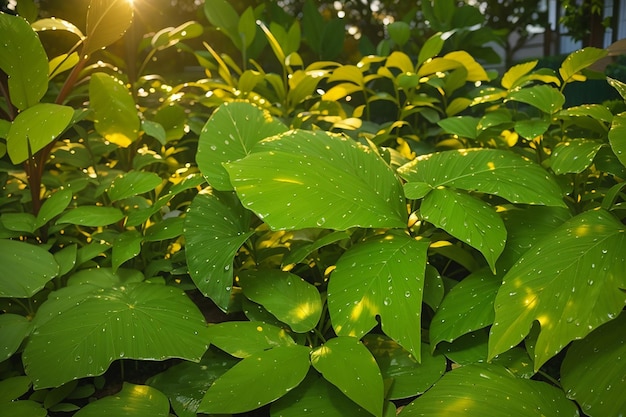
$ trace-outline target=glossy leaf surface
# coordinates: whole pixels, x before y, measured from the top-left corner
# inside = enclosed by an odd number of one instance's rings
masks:
[[[3,272],[0,276],[0,297],[4,297],[27,298],[32,296],[44,287],[44,285],[58,274],[59,268],[52,254],[41,247],[23,242],[4,239],[0,239],[0,264]]]
[[[550,167],[556,174],[575,173],[580,173],[591,165],[596,155],[602,146],[602,144],[598,142],[590,140],[578,139],[559,143],[554,149],[550,159],[551,163]]]
[[[133,4],[127,0],[91,0],[88,9],[86,27],[87,25],[86,38],[83,47],[83,55],[90,55],[96,51],[109,45],[121,38],[129,27],[133,18]]]
[[[118,209],[114,207],[90,206],[80,206],[67,211],[57,219],[56,225],[66,223],[93,227],[104,226],[121,221],[124,217],[123,213]]]
[[[611,128],[609,132],[609,142],[613,151],[622,165],[626,167],[626,142],[625,138],[626,132],[626,113],[620,113],[614,117],[613,122]]]
[[[166,396],[158,390],[152,387],[145,385],[137,385],[125,382],[122,387],[121,391],[114,395],[105,397],[90,403],[74,414],[77,417],[101,417],[113,415],[123,417],[167,417],[169,414],[169,402]]]
[[[112,182],[107,192],[111,201],[117,201],[140,194],[146,193],[155,189],[162,181],[160,177],[156,174],[151,172],[135,171],[131,171],[115,178]]]
[[[292,131],[283,135],[259,143],[252,154],[243,159],[225,165],[237,193],[246,208],[252,210],[273,229],[297,229],[309,227],[320,227],[343,230],[354,226],[369,227],[405,227],[406,217],[401,185],[393,173],[380,157],[367,148],[349,139],[320,132]]]
[[[209,342],[220,349],[237,358],[245,358],[273,348],[284,346],[292,346],[296,344],[285,330],[267,323],[251,321],[231,321],[213,325],[209,327],[208,333],[209,337]]]
[[[383,238],[365,242],[354,246],[341,256],[337,263],[335,271],[331,275],[328,286],[328,307],[335,332],[341,336],[353,336],[359,338],[363,336],[378,324],[376,317],[380,316],[383,331],[407,350],[419,361],[421,348],[420,323],[421,309],[428,242],[418,241],[405,235],[390,235]]]
[[[17,314],[5,313],[0,316],[0,360],[2,361],[12,356],[18,349],[25,337],[30,333],[31,327],[31,322],[25,317]],[[14,397],[9,400],[15,399]]]

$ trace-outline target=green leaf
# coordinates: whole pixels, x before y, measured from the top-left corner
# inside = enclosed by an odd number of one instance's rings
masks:
[[[144,239],[147,242],[164,241],[162,240],[174,239],[182,235],[184,228],[184,218],[180,217],[169,217],[153,225],[146,229]]]
[[[417,65],[418,67],[423,64],[427,60],[436,56],[440,53],[442,49],[444,44],[444,40],[441,32],[433,34],[429,39],[428,38],[420,50],[418,56]]]
[[[4,239],[0,239],[0,264],[3,272],[0,276],[0,297],[4,297],[27,298],[31,297],[44,287],[47,282],[57,276],[59,268],[53,257],[49,252],[38,246],[18,241]]]
[[[548,85],[537,85],[521,89],[509,93],[508,98],[504,101],[515,101],[525,103],[537,108],[546,114],[551,115],[560,110],[561,110],[565,102],[565,97],[559,90]]]
[[[44,417],[48,416],[47,410],[43,408],[41,403],[35,401],[29,400],[19,400],[14,402],[3,403],[0,409],[0,417],[28,416],[29,417]]]
[[[129,27],[133,18],[133,4],[127,0],[91,0],[87,11],[86,34],[86,38],[83,45],[82,56],[89,55],[111,44],[121,38]]]
[[[176,27],[169,27],[161,30],[154,35],[151,40],[151,46],[154,48],[163,49],[177,44],[182,40],[190,39],[198,37],[203,34],[203,29],[202,25],[194,21],[188,21]]]
[[[218,190],[228,191],[233,189],[227,172],[222,163],[237,161],[249,154],[256,143],[265,138],[285,132],[287,128],[284,124],[273,118],[268,112],[248,103],[240,102],[221,105],[212,115],[203,128],[199,139],[196,159],[198,167],[211,186]]]
[[[553,171],[557,174],[576,173],[580,173],[589,167],[592,163],[597,153],[603,144],[592,140],[578,139],[574,139],[566,142],[561,142],[556,145],[550,157],[551,167]]]
[[[113,207],[89,206],[79,206],[66,212],[57,220],[56,224],[62,224],[66,223],[92,227],[104,226],[115,223],[123,219],[124,217],[123,213],[118,209]]]
[[[3,46],[0,50],[0,69],[7,74],[9,93],[12,104],[20,110],[24,110],[38,103],[47,91],[48,85],[48,61],[46,53],[36,33],[24,18],[0,12],[0,30],[3,40]]]
[[[609,142],[614,154],[615,154],[622,165],[626,167],[626,142],[625,138],[626,130],[626,112],[618,114],[614,117],[608,137],[609,137]]]
[[[527,74],[535,68],[538,62],[537,60],[515,65],[508,69],[503,76],[501,82],[502,87],[508,90],[518,87],[518,81]]]
[[[495,308],[496,315],[489,342],[489,354],[490,358],[515,346],[528,334],[534,321],[538,321],[541,327],[534,353],[534,368],[538,369],[572,340],[583,338],[594,329],[617,316],[626,304],[626,295],[621,289],[626,288],[626,281],[623,272],[626,268],[626,235],[624,226],[605,210],[586,211],[571,219],[539,241],[536,245],[523,255],[504,277],[502,285],[496,297]]]
[[[576,117],[588,117],[598,121],[599,122],[611,123],[614,117],[614,116],[611,112],[607,106],[599,104],[586,104],[581,106],[572,107],[562,110],[559,114],[559,116]]]
[[[573,342],[568,350],[561,367],[561,382],[568,398],[575,400],[587,415],[607,416],[618,415],[626,409],[626,398],[622,395],[626,388],[626,367],[622,359],[626,353],[626,338],[623,331],[626,325],[626,314],[621,314],[616,319],[609,322],[595,330],[582,340]]]
[[[477,127],[479,123],[479,119],[471,116],[458,116],[444,119],[436,123],[446,132],[465,138],[474,139],[477,137]]]
[[[233,356],[239,358],[245,358],[262,352],[270,349],[282,346],[292,346],[296,344],[285,330],[266,323],[249,321],[232,321],[230,322],[225,322],[210,326],[208,331],[210,343]]]
[[[407,215],[401,185],[395,175],[382,159],[371,150],[347,138],[331,135],[322,131],[291,131],[280,136],[258,143],[252,154],[236,162],[225,164],[237,193],[245,207],[253,211],[273,229],[295,229],[311,227],[320,227],[343,230],[356,226],[365,227],[405,227]]]
[[[35,230],[35,216],[29,213],[4,213],[0,215],[0,223],[8,230],[14,231],[22,233],[28,233],[32,234]]]
[[[22,342],[31,330],[31,322],[26,317],[15,314],[5,313],[0,315],[0,361],[10,358],[18,349]],[[13,400],[18,397],[13,398],[8,399]]]
[[[322,302],[319,292],[315,287],[298,276],[287,272],[276,270],[262,270],[254,271],[242,271],[239,275],[239,282],[246,297],[262,306],[277,318],[288,325],[294,332],[303,333],[310,331],[318,324],[322,313]]]
[[[237,360],[225,354],[217,354],[209,350],[203,357],[199,363],[183,362],[170,367],[166,371],[147,379],[146,384],[152,386],[167,395],[175,412],[178,417],[195,417],[200,401],[212,383],[238,362]]]
[[[54,17],[47,18],[39,19],[31,24],[32,29],[39,32],[42,31],[65,31],[75,35],[78,39],[82,40],[84,36],[80,29],[76,26],[67,20],[61,19]]]
[[[227,0],[213,0],[204,4],[204,12],[208,20],[211,24],[224,32],[233,42],[238,49],[242,50],[240,39],[237,33],[239,17],[236,11]]]
[[[48,103],[40,103],[32,106],[18,114],[13,121],[7,137],[7,150],[12,162],[16,164],[23,162],[37,152],[55,140],[68,126],[72,119],[74,113],[71,107]]]
[[[385,26],[387,32],[389,36],[395,43],[401,47],[406,44],[409,40],[411,35],[411,30],[409,24],[405,22],[401,21],[396,21]]]
[[[421,363],[417,362],[413,356],[394,341],[382,335],[368,334],[363,338],[363,342],[373,355],[379,367],[384,380],[392,380],[391,389],[386,394],[386,398],[393,400],[408,398],[423,394],[427,390],[446,372],[446,358],[440,354],[431,355],[429,345],[421,344]]]
[[[335,271],[331,275],[328,286],[328,307],[335,332],[341,336],[361,337],[378,325],[378,315],[384,332],[420,360],[421,339],[420,316],[428,242],[416,240],[406,235],[388,235],[353,246],[341,256],[337,262]]]
[[[140,125],[140,121],[135,103],[127,87],[119,80],[105,73],[96,73],[91,76],[89,88],[90,105],[94,112],[95,128],[106,140],[119,146],[125,148],[138,138]],[[118,4],[121,1],[126,2],[126,0],[117,0]]]
[[[445,292],[443,280],[436,268],[431,265],[427,265],[425,274],[424,289],[423,302],[427,305],[431,307],[435,312],[443,299]]]
[[[165,417],[169,416],[169,402],[166,396],[158,390],[147,385],[135,385],[124,381],[121,391],[112,396],[108,396],[89,403],[73,415],[77,417],[102,417],[114,415],[122,417]]]
[[[447,151],[420,156],[398,169],[398,173],[408,182],[421,182],[429,184],[433,188],[443,186],[497,195],[513,203],[558,206],[565,207],[560,186],[542,167],[512,152],[492,149],[468,149]]]
[[[451,342],[459,337],[492,324],[495,316],[493,308],[496,295],[501,283],[500,279],[493,276],[487,269],[482,269],[468,276],[450,290],[443,300],[432,319],[429,333],[431,346],[435,347],[442,341]]]
[[[206,190],[197,195],[193,200],[186,217],[183,231],[186,242],[186,257],[190,275],[201,292],[212,299],[223,311],[228,308],[233,280],[233,260],[242,244],[254,233],[249,230],[250,214],[240,204],[233,194],[213,192]]]
[[[289,253],[284,256],[282,263],[283,266],[300,263],[306,259],[308,255],[323,247],[349,238],[350,234],[345,231],[335,231],[324,235],[313,242],[299,247],[292,247]]]
[[[582,70],[590,66],[594,63],[608,54],[608,50],[591,47],[587,47],[576,51],[567,56],[559,69],[559,74],[564,82],[568,82],[571,78]]]
[[[256,19],[254,13],[253,7],[248,7],[242,14],[239,18],[237,26],[238,34],[240,39],[241,49],[243,50],[247,48],[251,45],[254,40],[256,33]]]
[[[167,135],[165,130],[163,126],[159,123],[154,121],[146,120],[141,120],[141,128],[147,135],[152,137],[156,139],[164,146],[167,141]]]
[[[125,285],[103,288],[85,284],[72,287],[76,298],[70,302],[66,298],[58,300],[53,294],[42,306],[50,302],[45,321],[37,322],[35,330],[30,337],[23,354],[23,361],[27,375],[32,378],[35,389],[58,386],[66,382],[87,376],[101,375],[114,360],[122,358],[160,360],[176,358],[198,361],[207,349],[207,331],[205,321],[201,313],[183,291],[163,285],[144,283],[130,283]]]
[[[32,384],[30,380],[27,376],[13,376],[0,381],[0,402],[3,406],[7,403],[15,400],[22,396],[28,392]]]
[[[531,140],[538,136],[542,135],[547,131],[551,124],[550,120],[534,119],[519,120],[515,122],[514,128],[517,133],[524,138]]]
[[[337,337],[331,339],[323,345],[311,351],[311,363],[316,370],[322,374],[324,378],[341,390],[346,396],[372,414],[378,417],[383,415],[384,390],[382,376],[373,356],[358,339],[350,337]]]
[[[623,99],[626,99],[626,83],[620,81],[616,79],[607,76],[607,80],[610,85],[615,88]]]
[[[435,417],[446,416],[533,417],[540,415],[579,416],[577,407],[565,397],[561,390],[546,383],[515,377],[503,367],[485,364],[475,364],[460,367],[447,373],[433,388],[404,408],[400,415],[404,417],[423,416]]]
[[[165,138],[166,142],[180,139],[185,135],[185,131],[188,116],[185,109],[181,106],[177,104],[169,104],[171,105],[164,106],[158,109],[154,116],[154,122],[158,123],[165,131]]]
[[[50,60],[49,65],[49,79],[51,79],[62,73],[71,69],[78,64],[80,60],[77,52],[69,54],[62,54]]]
[[[62,213],[68,206],[72,199],[73,194],[71,190],[66,188],[61,188],[56,191],[45,200],[44,201],[37,215],[35,223],[35,229],[37,229],[48,223],[53,218]]]
[[[136,230],[127,230],[116,237],[112,245],[112,267],[114,272],[125,262],[137,256],[141,251],[141,244],[143,240],[143,236]]]
[[[281,397],[294,388],[305,378],[310,366],[309,358],[310,348],[298,345],[278,347],[251,355],[238,363],[214,382],[206,393],[199,407],[197,412],[213,414],[240,413],[256,409]]]
[[[403,187],[406,198],[411,199],[421,199],[425,197],[432,189],[428,183],[422,182],[408,182],[410,183],[405,183]]]
[[[431,223],[480,251],[487,261],[492,271],[495,271],[495,263],[505,246],[507,233],[502,220],[493,208],[479,199],[462,192],[440,186],[426,195],[420,207],[420,212],[423,219]]]
[[[151,192],[162,183],[162,179],[156,174],[151,172],[131,171],[120,175],[113,180],[107,192],[111,201],[117,201],[140,194]]]

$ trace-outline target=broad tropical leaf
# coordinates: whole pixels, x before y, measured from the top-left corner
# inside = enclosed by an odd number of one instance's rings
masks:
[[[237,193],[246,208],[252,210],[273,229],[297,229],[311,227],[320,227],[343,230],[353,227],[405,227],[407,215],[401,185],[395,175],[382,159],[371,150],[349,139],[324,132],[293,131],[258,143],[251,154],[243,159],[225,165]]]
[[[85,284],[64,289],[87,287],[81,296],[77,294],[72,303],[65,298],[56,299],[52,294],[46,303],[51,303],[46,320],[37,323],[23,353],[23,360],[26,372],[31,378],[36,389],[58,386],[69,381],[83,377],[102,374],[114,360],[122,358],[161,360],[168,358],[181,358],[194,361],[199,361],[207,348],[207,331],[204,318],[198,309],[183,291],[163,285],[144,283],[132,283],[122,286],[103,288]]]
[[[603,144],[593,140],[575,139],[570,141],[558,143],[555,147],[550,158],[552,170],[557,174],[576,173],[580,173],[591,165],[596,155]]]
[[[300,384],[307,374],[310,367],[309,355],[311,350],[307,347],[298,345],[283,346],[256,353],[242,360],[216,380],[207,391],[198,408],[198,412],[211,414],[224,413],[240,413],[256,409],[281,397]]]
[[[493,208],[479,199],[465,193],[444,187],[440,187],[433,190],[424,197],[420,210],[422,218],[433,224],[480,251],[487,261],[491,269],[495,272],[495,264],[505,245],[507,233],[502,220]]]
[[[233,280],[233,261],[240,247],[253,233],[249,230],[250,214],[242,207],[233,194],[213,192],[208,188],[194,198],[185,219],[184,228],[184,235],[186,242],[186,256],[190,275],[200,291],[213,300],[218,306],[224,310],[228,308]]]
[[[25,337],[29,334],[32,327],[31,322],[25,317],[20,315],[8,313],[0,314],[0,361],[7,359],[13,355],[18,349]]]
[[[245,358],[262,352],[270,349],[282,346],[292,346],[296,344],[285,330],[263,322],[245,321],[230,321],[210,326],[208,332],[209,337],[208,340],[211,344],[237,358]]]
[[[626,313],[598,328],[583,339],[572,343],[562,364],[561,371],[561,381],[567,396],[576,401],[587,415],[594,416],[617,416],[626,409],[626,398],[623,394],[626,390],[626,366],[623,359],[626,355],[626,336],[624,332],[626,325]]]
[[[392,381],[391,387],[385,397],[392,400],[408,398],[423,394],[427,390],[443,375],[446,369],[446,360],[444,356],[438,353],[433,355],[430,351],[430,347],[426,344],[421,345],[421,360],[420,364],[413,356],[394,341],[382,335],[368,334],[363,338],[363,342],[373,355],[380,369],[383,379]]]
[[[542,167],[520,156],[508,151],[489,149],[467,149],[440,152],[421,156],[399,168],[398,173],[408,182],[420,182],[429,184],[433,188],[443,186],[497,195],[513,203],[560,206],[565,207],[562,197],[561,189],[554,179],[550,177]]]
[[[111,44],[121,38],[131,24],[133,17],[133,4],[127,0],[91,0],[87,13],[86,32],[86,38],[83,45],[82,55],[89,55]]]
[[[322,374],[324,378],[341,390],[345,395],[357,404],[375,416],[382,417],[383,411],[384,390],[382,376],[374,358],[368,350],[358,339],[351,337],[337,337],[331,339],[322,346],[315,349],[311,352],[311,363],[316,370]]]
[[[140,194],[149,192],[153,190],[163,182],[157,174],[151,172],[135,171],[130,171],[118,176],[112,182],[107,192],[111,201],[117,201]]]
[[[122,390],[113,396],[108,396],[97,400],[88,404],[73,415],[79,417],[102,417],[114,415],[121,417],[167,417],[169,414],[169,402],[167,397],[161,392],[155,388],[145,385],[137,385],[126,382],[122,385]]]
[[[315,287],[298,276],[287,272],[276,270],[263,270],[251,271],[242,271],[239,275],[239,282],[246,297],[262,306],[277,318],[288,325],[294,332],[303,333],[312,330],[318,323],[322,313],[322,302],[319,291]]]
[[[0,49],[0,68],[8,77],[8,86],[12,104],[21,111],[38,103],[47,91],[48,85],[48,61],[46,53],[37,35],[25,19],[20,16],[15,16],[5,13],[0,13],[0,33],[2,33],[3,45]]]
[[[328,306],[333,326],[338,335],[361,337],[378,325],[377,316],[380,316],[383,331],[408,351],[419,361],[421,348],[421,327],[420,323],[421,309],[428,242],[415,240],[405,234],[387,236],[355,245],[341,256],[337,263],[335,271],[331,275],[328,286]]]
[[[449,372],[432,388],[403,409],[399,417],[414,417],[418,416],[433,417],[471,416],[508,417],[535,417],[539,415],[553,415],[577,417],[579,413],[575,404],[569,401],[561,390],[546,383],[514,377],[506,368],[495,365],[481,364],[473,364],[460,367]]]
[[[59,267],[52,254],[39,246],[23,242],[4,239],[0,239],[0,265],[2,265],[2,274],[0,274],[0,297],[28,298],[32,296],[44,287],[46,283],[58,275]]]
[[[468,276],[450,290],[443,300],[432,319],[429,333],[431,345],[434,349],[439,342],[444,341],[451,342],[459,337],[492,324],[495,316],[493,308],[496,295],[501,283],[500,279],[493,276],[487,269],[482,269]]]
[[[621,113],[615,116],[609,133],[609,142],[613,151],[622,165],[626,167],[626,120],[626,111],[625,113]]]
[[[222,164],[228,162],[236,161],[243,158],[250,153],[255,144],[265,138],[285,132],[288,128],[277,120],[273,119],[269,113],[249,103],[239,102],[222,104],[212,115],[203,128],[198,143],[198,150],[196,156],[198,167],[211,186],[218,190],[228,191],[233,189],[227,172]]]
[[[585,212],[571,219],[542,239],[520,258],[504,277],[502,285],[496,297],[495,308],[496,315],[489,342],[489,354],[490,358],[515,346],[528,334],[534,321],[538,321],[541,327],[534,351],[534,365],[536,370],[570,342],[584,337],[594,329],[618,315],[626,303],[626,277],[623,272],[626,268],[626,228],[608,212],[602,209]]]

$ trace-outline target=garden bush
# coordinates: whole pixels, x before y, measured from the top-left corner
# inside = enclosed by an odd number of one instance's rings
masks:
[[[129,2],[91,0],[84,31],[65,20],[0,14],[2,90],[0,133],[0,174],[3,184],[0,201],[0,415],[143,415],[399,416],[613,416],[625,413],[624,306],[626,299],[626,236],[625,232],[626,116],[607,103],[566,107],[565,87],[586,81],[589,67],[607,52],[590,47],[568,55],[557,70],[538,68],[536,61],[517,64],[498,77],[465,50],[451,50],[442,33],[434,34],[413,57],[399,48],[361,58],[357,64],[308,59],[298,53],[305,46],[324,56],[324,39],[337,28],[311,8],[304,37],[298,23],[261,22],[252,8],[239,15],[224,1],[205,8],[208,22],[219,26],[242,56],[234,58],[205,42],[205,51],[196,51],[185,42],[204,35],[203,23],[190,22],[146,35],[138,47],[135,74],[107,49],[131,26],[133,12]],[[168,48],[195,56],[207,77],[179,84],[146,70],[151,59]],[[57,57],[49,57],[40,40],[60,32],[76,41],[74,48]],[[252,45],[273,54],[278,70],[265,69],[248,58]],[[389,32],[397,46],[408,42],[401,26]],[[607,83],[626,99],[626,83],[607,77]]]

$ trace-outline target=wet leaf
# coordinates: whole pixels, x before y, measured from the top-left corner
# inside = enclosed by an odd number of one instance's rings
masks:
[[[161,185],[162,181],[160,177],[156,174],[151,172],[131,171],[120,175],[112,181],[107,193],[111,201],[117,201],[137,195],[147,193],[154,190],[157,186]]]
[[[166,396],[161,392],[155,388],[145,385],[135,385],[124,381],[121,391],[114,395],[105,397],[91,402],[74,414],[77,417],[101,417],[114,415],[121,417],[167,417],[169,414],[169,402]]]
[[[580,173],[591,165],[596,155],[603,144],[596,141],[581,139],[569,141],[560,143],[555,146],[550,158],[551,163],[550,168],[557,174],[576,173]]]
[[[20,315],[8,313],[0,314],[0,361],[10,358],[18,349],[25,338],[30,332],[32,327],[30,321],[25,317]],[[13,400],[19,397],[19,394],[17,397],[8,399]]]
[[[111,44],[121,38],[131,24],[133,17],[133,4],[127,0],[91,0],[87,11],[86,36],[83,46],[82,55],[89,55]]]
[[[27,298],[31,297],[44,287],[47,282],[57,276],[59,267],[54,258],[53,255],[39,246],[23,242],[4,239],[0,239],[0,264],[3,272],[0,276],[0,297],[4,297]]]
[[[90,206],[80,206],[69,210],[59,217],[55,224],[65,224],[63,223],[94,227],[103,226],[115,223],[123,219],[124,217],[123,213],[118,209],[114,207]]]
[[[262,352],[270,349],[282,346],[292,346],[296,344],[284,329],[263,322],[245,321],[230,321],[210,326],[208,331],[209,337],[209,342],[213,345],[237,358],[245,358]]]

